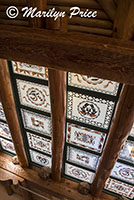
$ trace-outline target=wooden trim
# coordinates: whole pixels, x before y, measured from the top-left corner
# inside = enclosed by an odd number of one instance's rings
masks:
[[[95,178],[91,187],[91,194],[96,197],[99,197],[101,193],[104,186],[105,182],[110,175],[111,171],[115,164],[119,155],[123,145],[127,138],[132,127],[134,120],[134,86],[129,86],[125,85],[120,96],[120,98],[116,109],[114,118],[112,123],[107,141],[105,147],[103,151],[102,158],[101,158],[99,166],[96,173]]]
[[[59,31],[35,29],[29,28],[9,26],[0,25],[0,57],[5,59],[18,61],[37,65],[44,66],[44,64],[49,68],[61,70],[65,71],[69,71],[92,76],[106,79],[130,84],[134,84],[134,42],[129,42],[116,39],[103,37],[80,33],[64,33]]]
[[[7,61],[1,59],[0,62],[0,94],[2,103],[6,117],[11,134],[12,138],[15,148],[16,153],[19,161],[20,165],[26,167],[28,166],[28,163],[27,158],[25,153],[23,141],[20,128],[16,111],[16,109],[11,86],[9,74],[8,70]]]
[[[45,180],[45,181],[38,176],[39,168],[32,167],[31,169],[29,168],[25,168],[24,170],[21,166],[17,165],[15,166],[12,162],[11,157],[2,153],[0,153],[0,168],[2,168],[6,175],[6,173],[7,173],[6,177],[8,178],[9,173],[11,177],[12,176],[16,176],[19,178],[25,179],[26,180],[28,184],[30,184],[32,189],[37,188],[35,189],[39,189],[42,191],[46,194],[45,196],[49,195],[48,194],[53,197],[55,197],[59,199],[81,200],[85,199],[83,200],[93,200],[93,198],[90,194],[88,195],[83,195],[77,192],[78,183],[71,181],[67,179],[62,178],[62,182],[56,182],[51,179],[49,179]],[[102,193],[100,200],[115,200],[118,198],[116,197]],[[0,172],[0,180],[1,178],[2,172],[1,174]],[[94,200],[97,200],[95,197]]]
[[[65,123],[66,103],[66,74],[64,71],[54,70],[49,69],[48,71],[49,79],[50,96],[51,100],[51,106],[52,126],[52,134],[53,132],[52,139],[52,179],[57,181],[61,181],[61,171],[62,167],[63,153],[65,137]]]

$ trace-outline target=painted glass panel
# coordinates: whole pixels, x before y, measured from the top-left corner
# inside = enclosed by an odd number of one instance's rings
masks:
[[[79,126],[74,124],[68,123],[67,126],[67,133],[66,140],[67,142],[72,144],[78,146],[95,151],[99,152],[99,154],[102,150],[105,140],[106,134],[101,132],[97,131],[82,127]]]
[[[1,101],[0,103],[0,119],[6,121],[6,119],[3,108]]]
[[[78,164],[78,165],[86,167],[91,169],[96,170],[98,161],[99,160],[99,156],[98,156],[94,154],[89,153],[72,147],[70,147],[68,145],[67,150],[67,160],[70,162]]]
[[[95,126],[106,129],[108,129],[112,115],[115,103],[112,101],[94,97],[77,93],[73,92],[69,91],[71,92],[68,92],[68,108],[67,117],[70,119],[78,121]]]
[[[49,91],[48,86],[38,84],[30,82],[17,79],[17,86],[20,100],[21,104],[26,106],[30,107],[47,112],[50,112],[50,106]]]
[[[24,125],[25,128],[30,130],[35,131],[43,135],[46,135],[51,136],[52,128],[51,122],[51,118],[44,115],[41,115],[27,110],[21,109],[22,116]]]
[[[50,154],[52,153],[51,146],[51,140],[38,136],[34,134],[28,133],[27,134],[29,145],[31,148],[36,149],[43,152]]]
[[[10,139],[12,139],[11,136],[11,135],[8,125],[2,122],[0,122],[0,136]]]
[[[65,165],[65,174],[74,178],[81,180],[81,181],[85,181],[89,183],[92,183],[94,178],[94,173],[78,167],[71,165],[67,163]]]
[[[134,168],[128,165],[117,162],[116,163],[111,173],[111,176],[127,182],[133,184],[134,184]]]
[[[51,169],[51,157],[45,155],[35,151],[31,150],[30,149],[30,154],[32,162],[33,162],[42,166],[50,167]]]
[[[25,63],[12,61],[12,64],[14,73],[20,74],[25,76],[29,76],[35,78],[48,80],[48,69],[45,67],[34,65],[32,65]]]
[[[13,143],[7,140],[0,138],[1,147],[6,151],[11,152],[9,153],[14,153],[15,155],[15,151]]]
[[[109,180],[108,178],[105,185],[105,189],[113,192],[127,197],[131,199],[133,199],[134,197],[134,187],[125,183],[109,178]]]
[[[68,76],[68,82],[70,86],[72,86],[80,88],[87,89],[89,90],[98,92],[108,94],[115,96],[116,96],[118,91],[119,85],[119,83],[113,81],[101,79],[99,78],[88,76],[75,73],[70,73],[69,71]]]
[[[125,143],[125,144],[122,150],[121,151],[120,155],[120,159],[130,162],[134,164],[134,141],[128,141],[128,139]]]

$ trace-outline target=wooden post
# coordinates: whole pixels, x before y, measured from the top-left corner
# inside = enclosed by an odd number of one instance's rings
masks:
[[[13,141],[18,159],[21,166],[26,167],[28,166],[28,163],[27,158],[25,153],[23,141],[19,124],[18,118],[17,116],[15,104],[12,91],[8,69],[7,63],[6,60],[0,59],[0,92],[1,100],[4,110],[5,114],[9,127]]]
[[[119,100],[114,116],[111,128],[110,129],[109,136],[105,147],[103,153],[99,166],[96,173],[95,178],[91,187],[91,194],[96,197],[100,196],[104,186],[107,179],[110,175],[111,171],[115,164],[120,153],[122,147],[127,138],[130,131],[134,122],[134,86],[126,85],[124,85]],[[134,15],[134,1],[128,0],[119,0],[118,3],[118,7],[116,17],[114,24],[114,31],[113,36],[117,38],[120,38],[124,40],[129,40],[132,38],[134,31],[134,23],[132,19],[133,19]],[[125,13],[127,13],[127,17],[126,15]],[[130,29],[125,29],[128,28]]]
[[[52,125],[52,129],[53,133],[52,140],[52,179],[56,181],[61,181],[61,172],[62,166],[63,154],[65,135],[65,123],[66,101],[66,72],[58,70],[53,70],[49,69],[48,71],[49,79],[50,96],[51,100],[51,107]]]
[[[47,7],[47,1],[45,0],[27,0],[27,3],[29,7],[33,7],[33,8],[37,7],[37,11],[45,11]],[[33,18],[29,18],[29,23],[30,27],[37,28],[41,28],[45,27],[45,18],[41,17],[42,18],[35,17]]]

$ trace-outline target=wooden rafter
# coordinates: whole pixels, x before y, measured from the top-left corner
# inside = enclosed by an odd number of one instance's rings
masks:
[[[86,34],[67,33],[63,33],[56,31],[35,29],[18,27],[0,25],[0,57],[5,59],[18,61],[33,64],[46,66],[53,69],[75,72],[82,74],[94,76],[101,78],[108,79],[116,81],[130,84],[134,84],[134,42],[125,42],[117,39],[93,36]]]
[[[0,92],[1,100],[4,110],[5,114],[8,124],[11,134],[12,138],[15,148],[16,153],[19,161],[20,165],[26,167],[28,166],[28,163],[25,151],[22,137],[21,132],[17,115],[16,110],[15,104],[12,91],[8,69],[7,62],[8,61],[0,59]]]

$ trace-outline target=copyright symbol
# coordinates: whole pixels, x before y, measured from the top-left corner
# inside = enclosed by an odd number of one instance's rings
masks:
[[[9,7],[8,7],[6,11],[6,15],[10,18],[12,18],[12,19],[17,17],[19,15],[19,11],[15,6],[11,6]]]

